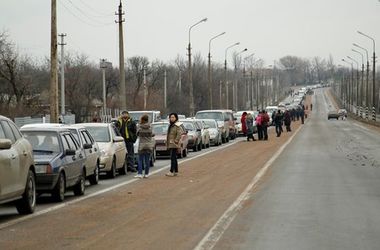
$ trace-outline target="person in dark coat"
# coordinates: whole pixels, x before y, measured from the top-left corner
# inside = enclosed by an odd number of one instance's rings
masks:
[[[300,112],[300,116],[302,124],[304,124],[305,114],[304,108],[303,110],[301,107]]]
[[[273,112],[275,113],[274,118],[274,122],[276,130],[277,136],[278,137],[280,137],[282,130],[283,117],[281,112],[279,109],[277,112]]]
[[[292,107],[290,114],[291,112],[291,120],[294,121],[295,121],[296,115],[296,110],[293,108]]]
[[[137,172],[136,167],[135,169],[134,144],[137,139],[137,128],[136,124],[133,120],[129,115],[128,111],[123,111],[116,124],[119,130],[121,135],[124,139],[127,151],[127,168],[128,170],[133,172]]]
[[[296,116],[298,122],[300,118],[300,109],[299,106],[296,110]]]
[[[284,122],[287,132],[291,132],[291,116],[289,111],[287,109],[284,114]]]
[[[246,125],[247,112],[243,112],[241,119],[242,133],[243,131],[244,136],[248,135],[247,134],[247,123]]]

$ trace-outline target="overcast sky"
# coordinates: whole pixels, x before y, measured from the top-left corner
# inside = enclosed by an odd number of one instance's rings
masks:
[[[125,57],[138,55],[170,62],[179,54],[185,57],[188,40],[188,27],[207,16],[208,21],[192,29],[191,38],[193,52],[199,52],[206,58],[208,51],[208,43],[210,38],[224,31],[227,33],[213,42],[212,49],[213,61],[223,62],[225,48],[236,42],[242,43],[236,50],[248,49],[247,55],[255,53],[257,57],[264,59],[267,66],[283,56],[292,55],[309,58],[316,56],[327,58],[332,53],[336,63],[347,55],[354,55],[359,61],[359,56],[351,52],[353,42],[358,43],[372,51],[372,43],[368,39],[356,34],[358,29],[380,41],[380,3],[376,0],[172,0],[123,0],[126,21],[124,25]],[[87,54],[93,62],[98,62],[99,58],[106,58],[118,66],[118,31],[114,16],[119,0],[58,0],[58,33],[67,33],[65,49]],[[8,31],[11,39],[15,41],[21,51],[37,57],[49,56],[50,36],[50,0],[0,0],[0,29]]]

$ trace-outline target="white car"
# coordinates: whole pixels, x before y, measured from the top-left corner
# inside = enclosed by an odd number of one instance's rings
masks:
[[[98,144],[101,154],[99,168],[101,172],[106,172],[109,178],[115,178],[117,170],[120,175],[125,175],[127,172],[126,160],[127,152],[124,140],[119,134],[115,126],[111,123],[84,123],[80,124],[87,129]]]
[[[210,139],[210,144],[215,145],[213,146],[218,146],[222,144],[222,132],[220,128],[218,128],[218,124],[215,120],[211,119],[202,119],[202,121],[204,124],[205,128],[209,131]]]
[[[98,184],[99,178],[99,169],[101,153],[99,147],[97,143],[86,128],[80,124],[75,124],[70,126],[67,126],[68,130],[72,133],[77,140],[83,151],[86,158],[85,164],[86,170],[86,177],[89,181],[92,186]]]

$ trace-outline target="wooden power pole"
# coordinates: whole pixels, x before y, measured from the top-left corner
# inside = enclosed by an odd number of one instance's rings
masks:
[[[126,86],[125,79],[124,58],[124,52],[123,31],[123,22],[125,22],[125,19],[123,19],[123,15],[125,14],[122,10],[122,4],[121,0],[118,8],[118,12],[114,13],[118,16],[118,21],[114,21],[119,24],[119,60],[120,80],[120,93],[119,98],[122,110],[126,110],[127,106],[126,101]]]
[[[58,123],[58,85],[57,52],[57,21],[56,0],[51,0],[51,49],[50,62],[51,66],[50,71],[51,71],[50,76],[50,123]]]

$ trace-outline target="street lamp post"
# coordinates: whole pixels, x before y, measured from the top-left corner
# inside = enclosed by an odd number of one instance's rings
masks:
[[[238,103],[237,84],[238,81],[237,76],[237,60],[238,56],[239,56],[243,53],[247,51],[247,48],[244,49],[235,55],[235,80],[233,86],[233,101],[234,105],[233,107],[236,112],[238,109]]]
[[[359,102],[360,107],[364,104],[362,103],[363,99],[363,93],[364,77],[364,57],[363,53],[360,52],[354,49],[352,49],[352,51],[357,53],[361,55],[362,61],[361,82],[361,87],[360,89],[358,85],[358,88],[357,93],[362,92],[359,94],[358,95],[359,97],[358,104]]]
[[[375,89],[376,85],[376,71],[375,73],[376,67],[376,57],[375,50],[376,48],[375,39],[367,35],[360,31],[357,31],[359,34],[368,38],[371,40],[372,40],[373,44],[373,78],[372,95],[372,107],[375,107],[376,101],[376,93]]]
[[[229,91],[227,79],[227,53],[230,48],[240,45],[240,42],[238,42],[230,46],[225,49],[225,56],[224,69],[225,77],[226,93],[226,107],[228,110],[229,106]]]
[[[105,72],[106,68],[110,68],[112,67],[112,63],[107,61],[106,59],[101,59],[100,62],[100,67],[102,70],[102,75],[103,99],[103,113],[104,117],[106,114],[107,103],[106,96],[106,81]]]
[[[243,77],[245,81],[245,86],[247,94],[246,96],[245,94],[246,102],[246,103],[249,102],[249,106],[251,109],[252,111],[252,94],[250,97],[250,85],[251,87],[251,92],[253,95],[252,77],[252,69],[250,71],[250,79],[249,83],[251,84],[248,84],[248,81],[246,79],[246,69],[245,71],[246,65],[246,61],[251,58],[256,54],[254,53],[253,53],[248,56],[244,58],[244,62]],[[251,66],[250,64],[250,68],[252,68],[252,64]]]
[[[360,78],[359,75],[359,65],[358,61],[349,56],[347,56],[347,58],[354,62],[357,66],[357,73],[356,90],[356,96],[355,100],[356,110],[356,114],[358,114],[358,94],[359,78]],[[354,97],[354,86],[353,84],[352,93]]]
[[[362,95],[365,95],[365,106],[368,107],[369,107],[369,61],[368,50],[365,48],[354,43],[353,46],[354,46],[361,49],[366,52],[367,63],[366,76],[366,83],[365,87],[363,84],[362,89]]]
[[[352,94],[352,90],[354,78],[353,66],[353,62],[350,62],[344,59],[342,59],[342,61],[350,65],[351,67],[351,81],[348,85],[348,96],[347,100],[348,99],[349,109],[351,112],[351,106],[353,102]]]
[[[208,62],[208,81],[209,99],[209,104],[211,110],[213,107],[212,89],[212,75],[211,58],[211,42],[215,39],[227,33],[225,32],[223,32],[213,37],[209,40],[209,45]]]
[[[205,18],[192,25],[189,29],[189,35],[188,54],[188,67],[189,73],[188,71],[189,82],[189,86],[190,108],[190,116],[193,116],[194,114],[195,109],[194,104],[193,85],[192,78],[192,71],[191,52],[191,29],[201,23],[207,21],[207,18]]]

